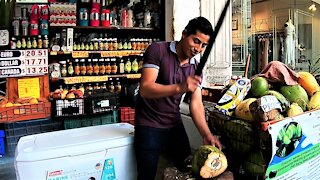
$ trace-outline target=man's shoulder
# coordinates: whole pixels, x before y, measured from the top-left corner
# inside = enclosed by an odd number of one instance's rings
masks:
[[[159,42],[155,42],[151,44],[149,49],[153,52],[155,51],[159,51],[160,53],[164,53],[168,51],[169,51],[170,43],[171,42],[161,41],[157,41]]]

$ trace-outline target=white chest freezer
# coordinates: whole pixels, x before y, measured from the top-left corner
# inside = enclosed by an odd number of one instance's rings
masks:
[[[136,164],[133,146],[134,136],[134,127],[126,123],[111,124],[79,128],[45,133],[26,136],[20,138],[15,153],[15,167],[17,179],[26,180],[115,180],[132,180],[136,179]]]

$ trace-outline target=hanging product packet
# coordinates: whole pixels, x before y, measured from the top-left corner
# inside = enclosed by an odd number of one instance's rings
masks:
[[[251,83],[250,79],[244,78],[240,78],[233,84],[229,87],[229,88],[224,94],[215,106],[215,108],[221,112],[225,115],[232,116],[238,104],[244,99],[251,87]]]

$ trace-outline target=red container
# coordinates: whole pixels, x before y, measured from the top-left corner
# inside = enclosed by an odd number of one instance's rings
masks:
[[[101,14],[101,26],[108,27],[110,27],[110,10],[108,9],[102,9]]]
[[[121,107],[119,108],[120,112],[120,121],[124,123],[128,123],[134,125],[135,113],[135,109],[134,109],[130,107]]]
[[[90,25],[93,26],[99,26],[99,10],[98,10],[94,8],[91,9],[90,18]]]

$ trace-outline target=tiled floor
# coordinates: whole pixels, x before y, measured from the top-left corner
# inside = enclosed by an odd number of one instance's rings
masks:
[[[12,157],[5,156],[0,158],[0,179],[3,180],[15,180],[16,178],[14,166],[14,158]]]

